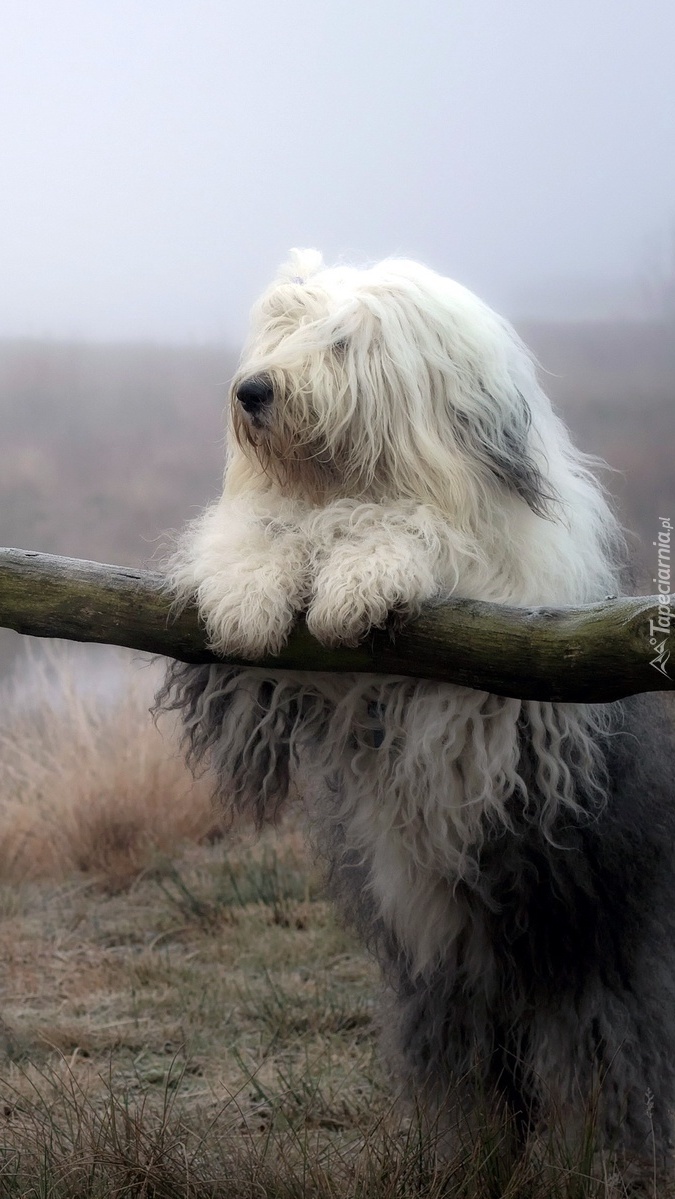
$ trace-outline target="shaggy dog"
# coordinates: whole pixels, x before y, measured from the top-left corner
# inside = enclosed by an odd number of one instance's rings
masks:
[[[555,1113],[572,1127],[592,1100],[605,1141],[637,1154],[667,1154],[674,1087],[675,969],[672,790],[659,705],[643,699],[606,707],[518,700],[449,684],[403,678],[175,664],[162,701],[181,710],[193,759],[209,758],[227,804],[271,818],[291,787],[303,794],[329,864],[333,893],[382,963],[391,1003],[386,1022],[389,1057],[399,1075],[447,1125],[466,1116],[477,1095],[507,1105],[525,1129]],[[231,389],[228,457],[222,497],[188,529],[171,564],[170,581],[179,600],[196,595],[212,648],[251,661],[278,653],[301,611],[313,636],[327,646],[352,646],[372,631],[454,595],[514,605],[579,605],[617,593],[621,537],[602,491],[538,384],[531,357],[508,324],[462,287],[411,261],[390,260],[365,269],[323,267],[319,254],[298,251],[253,310],[251,335]]]

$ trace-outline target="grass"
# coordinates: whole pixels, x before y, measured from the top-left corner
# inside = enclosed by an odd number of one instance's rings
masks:
[[[100,655],[106,674],[96,674],[95,663],[53,643],[16,667],[14,678],[5,685],[0,711],[6,714],[0,726],[0,756],[4,767],[0,788],[0,878],[10,881],[47,877],[69,877],[75,871],[95,876],[112,888],[124,886],[160,852],[175,852],[181,845],[219,834],[222,822],[212,807],[209,780],[194,780],[183,764],[172,728],[157,729],[147,715],[159,673],[150,664],[132,671],[123,652]]]
[[[372,1015],[379,985],[374,967],[337,923],[321,896],[295,830],[253,846],[241,832],[216,845],[193,847],[169,867],[141,874],[127,890],[110,894],[79,878],[64,884],[30,883],[12,887],[13,900],[0,923],[0,950],[5,967],[5,1044],[0,1079],[0,1196],[291,1196],[434,1197],[560,1199],[624,1195],[620,1182],[590,1181],[591,1152],[571,1162],[558,1150],[556,1167],[543,1164],[535,1150],[520,1159],[510,1150],[509,1129],[489,1122],[448,1161],[437,1161],[431,1140],[397,1106],[379,1064]],[[260,884],[265,861],[276,876],[275,888]]]
[[[5,770],[0,788],[0,958],[3,964],[0,1040],[0,1197],[183,1199],[301,1199],[619,1199],[629,1193],[619,1174],[595,1153],[590,1123],[587,1143],[572,1156],[555,1130],[516,1155],[509,1125],[488,1117],[448,1155],[436,1154],[434,1136],[400,1105],[380,1066],[374,1020],[379,986],[376,967],[334,918],[293,814],[257,840],[245,829],[220,824],[210,807],[208,779],[193,785],[180,763],[169,726],[162,739],[146,716],[153,676],[144,669],[130,680],[121,667],[106,693],[83,692],[71,657],[33,666],[33,682],[20,697],[15,682],[11,721],[3,727]],[[35,708],[35,688],[50,701]],[[665,1196],[654,1184],[642,1194]]]

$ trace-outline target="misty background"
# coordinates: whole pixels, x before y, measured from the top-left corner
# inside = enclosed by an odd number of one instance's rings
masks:
[[[222,464],[222,407],[251,303],[292,245],[317,245],[329,260],[369,261],[392,253],[415,257],[463,282],[513,319],[542,362],[543,382],[584,447],[605,456],[615,471],[605,477],[635,538],[632,545],[647,588],[657,517],[675,514],[672,451],[675,440],[675,8],[669,0],[571,0],[556,6],[536,0],[363,0],[357,3],[255,0],[0,0],[0,543],[128,563],[149,563],[165,530],[178,527],[217,491]]]
[[[23,336],[238,340],[250,303],[291,245],[317,245],[331,258],[376,259],[393,253],[416,257],[456,278],[515,316],[585,315],[573,305],[625,312],[645,276],[657,269],[675,222],[675,8],[669,0],[568,0],[553,6],[537,0],[284,0],[114,0],[2,0],[0,28],[1,334]]]

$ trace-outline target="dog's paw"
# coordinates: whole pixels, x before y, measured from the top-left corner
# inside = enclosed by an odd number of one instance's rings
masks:
[[[412,552],[402,552],[401,544],[393,545],[381,538],[369,546],[342,544],[335,549],[314,580],[314,588],[307,615],[307,626],[311,634],[326,646],[356,646],[371,630],[383,628],[386,624],[400,624],[418,614],[423,604],[437,595],[438,589],[431,561],[412,542]],[[408,550],[407,542],[402,549]]]
[[[252,660],[278,655],[288,638],[296,613],[296,607],[282,588],[268,578],[263,581],[250,578],[240,588],[229,582],[227,593],[216,596],[212,585],[206,584],[199,588],[198,597],[199,612],[205,623],[210,647],[215,653]]]
[[[307,615],[307,626],[309,631],[318,641],[327,646],[355,646],[373,629],[383,628],[391,619],[401,622],[419,611],[420,605],[410,597],[404,597],[397,586],[372,588],[363,587],[363,579],[344,577],[339,584],[317,588]]]

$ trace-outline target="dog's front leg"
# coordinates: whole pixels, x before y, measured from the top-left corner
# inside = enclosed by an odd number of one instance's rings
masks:
[[[306,542],[298,528],[268,516],[253,505],[223,499],[210,508],[189,528],[169,566],[169,578],[176,593],[184,599],[196,594],[200,614],[205,623],[210,647],[223,654],[251,660],[278,654],[286,641],[297,612],[304,605],[309,589],[309,569]]]
[[[307,622],[310,632],[325,645],[356,645],[370,629],[383,627],[392,614],[402,620],[415,615],[424,603],[438,595],[440,590],[434,549],[427,537],[413,528],[402,528],[401,524],[374,520],[371,526],[351,531],[328,550],[315,575]]]

